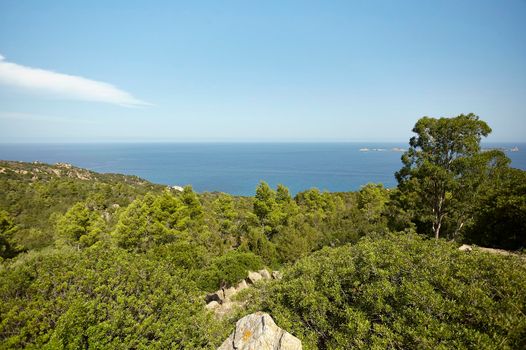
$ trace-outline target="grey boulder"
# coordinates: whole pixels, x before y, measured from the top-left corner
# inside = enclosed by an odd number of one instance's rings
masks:
[[[277,326],[268,314],[262,312],[258,312],[246,316],[237,321],[235,330],[223,343],[217,350],[295,350],[302,350],[302,345],[300,340]]]

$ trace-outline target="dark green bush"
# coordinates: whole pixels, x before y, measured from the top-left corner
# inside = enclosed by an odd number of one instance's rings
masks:
[[[200,288],[204,290],[211,291],[215,290],[222,286],[231,286],[247,277],[248,271],[252,270],[252,271],[261,269],[263,265],[262,259],[258,256],[250,252],[240,252],[234,250],[216,258],[214,258],[210,265],[205,269],[199,272],[198,279]]]
[[[79,252],[65,250],[44,252],[20,256],[15,264],[4,265],[0,271],[0,349],[36,348],[55,349],[185,349],[216,348],[227,335],[212,315],[205,311],[201,293],[196,287],[195,283],[184,275],[171,271],[156,261],[149,261],[144,254],[131,254],[123,250],[98,243]]]
[[[377,240],[363,239],[356,245],[337,248],[326,248],[300,261],[286,271],[283,280],[264,287],[251,300],[264,300],[253,307],[269,311],[275,318],[277,323],[302,339],[305,349],[375,349],[517,349],[526,348],[526,263],[521,258],[476,252],[460,252],[454,244],[426,240],[414,235],[391,235]]]

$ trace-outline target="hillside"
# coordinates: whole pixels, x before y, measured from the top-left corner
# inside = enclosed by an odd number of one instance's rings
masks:
[[[279,326],[301,341],[304,349],[391,348],[522,349],[526,344],[526,268],[524,256],[493,254],[478,249],[459,251],[461,243],[475,243],[464,236],[451,239],[430,239],[430,231],[420,229],[429,220],[411,209],[402,189],[386,190],[381,184],[368,184],[357,192],[329,193],[311,189],[292,197],[284,185],[273,189],[261,181],[254,197],[236,197],[221,193],[195,193],[191,187],[175,190],[131,176],[97,173],[64,164],[53,165],[2,161],[0,165],[0,348],[95,349],[150,348],[155,349],[215,349],[231,335],[238,318],[261,311],[269,314]],[[508,220],[489,211],[475,210],[466,232],[480,226],[479,218],[508,227],[524,213],[515,198],[523,199],[520,186],[512,186],[524,174],[505,167],[492,181],[499,181],[499,192],[492,186],[481,192],[480,201],[469,203],[484,209],[493,198],[508,199],[504,203],[518,212]],[[252,271],[279,270],[284,278],[259,281],[231,296],[231,304],[222,306],[220,312],[207,306],[207,295],[215,291],[230,291]],[[521,242],[522,222],[507,236],[507,242]]]
[[[0,208],[6,210],[17,225],[18,229],[15,237],[21,245],[29,249],[40,248],[51,244],[54,225],[57,214],[62,214],[74,204],[81,201],[88,201],[92,205],[102,210],[110,222],[118,209],[126,206],[138,196],[151,192],[161,192],[164,186],[156,185],[135,176],[129,176],[117,174],[102,174],[63,163],[53,165],[36,162],[31,163],[11,161],[0,161]]]

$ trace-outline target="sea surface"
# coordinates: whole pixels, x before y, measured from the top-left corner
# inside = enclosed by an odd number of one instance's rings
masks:
[[[288,187],[293,195],[310,187],[334,192],[356,190],[369,182],[380,183],[389,188],[396,185],[394,173],[401,168],[401,151],[394,148],[406,149],[408,144],[398,143],[138,143],[134,144],[115,143],[111,144],[0,144],[0,160],[37,161],[52,163],[63,162],[102,173],[119,173],[139,176],[152,182],[167,185],[183,185],[190,184],[198,192],[209,192],[218,191],[238,195],[253,195],[259,181],[266,181],[273,187],[280,183]],[[519,152],[505,152],[512,160],[512,166],[526,171],[526,143],[506,144],[484,144],[483,147],[509,149],[518,146]]]

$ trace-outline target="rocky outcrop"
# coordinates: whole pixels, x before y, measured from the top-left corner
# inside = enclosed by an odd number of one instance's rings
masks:
[[[469,252],[476,250],[493,254],[508,255],[519,255],[513,252],[500,249],[491,248],[475,246],[471,246],[466,244],[464,244],[458,248],[460,251],[464,251]]]
[[[248,285],[245,280],[242,280],[236,287],[236,292],[240,291],[244,289],[248,288]]]
[[[205,302],[208,303],[215,301],[219,303],[222,303],[225,298],[225,295],[223,289],[221,289],[217,291],[216,292],[207,294],[205,297]]]
[[[271,279],[271,274],[265,269],[261,270],[257,272],[262,276],[262,278],[267,280]]]
[[[247,350],[251,349],[258,350],[302,350],[302,345],[300,340],[276,325],[272,318],[267,314],[262,312],[258,312],[246,316],[237,321],[235,330],[223,343],[217,350]]]
[[[255,284],[255,283],[263,278],[260,273],[256,272],[249,272],[247,279],[247,282],[251,284]]]
[[[217,301],[214,300],[210,302],[206,305],[206,309],[214,311],[212,310],[214,310],[220,307],[222,305],[217,302]]]
[[[458,248],[460,251],[469,252],[473,252],[475,251],[501,255],[518,257],[524,261],[526,261],[526,255],[522,253],[523,254],[519,253],[500,249],[491,248],[475,246],[471,246],[466,244],[464,244]]]
[[[233,296],[242,290],[247,288],[251,285],[263,280],[280,279],[282,275],[277,271],[273,271],[272,274],[265,269],[255,272],[249,271],[248,276],[234,287],[234,286],[227,288],[222,288],[213,293],[210,293],[205,296],[206,308],[215,312],[217,316],[222,316],[228,313],[237,306],[241,304],[231,300]]]
[[[468,245],[464,244],[458,248],[460,249],[458,250],[463,251],[472,251],[472,247]]]
[[[229,299],[237,293],[237,291],[235,287],[232,287],[228,288],[223,288],[224,297],[225,299]]]

